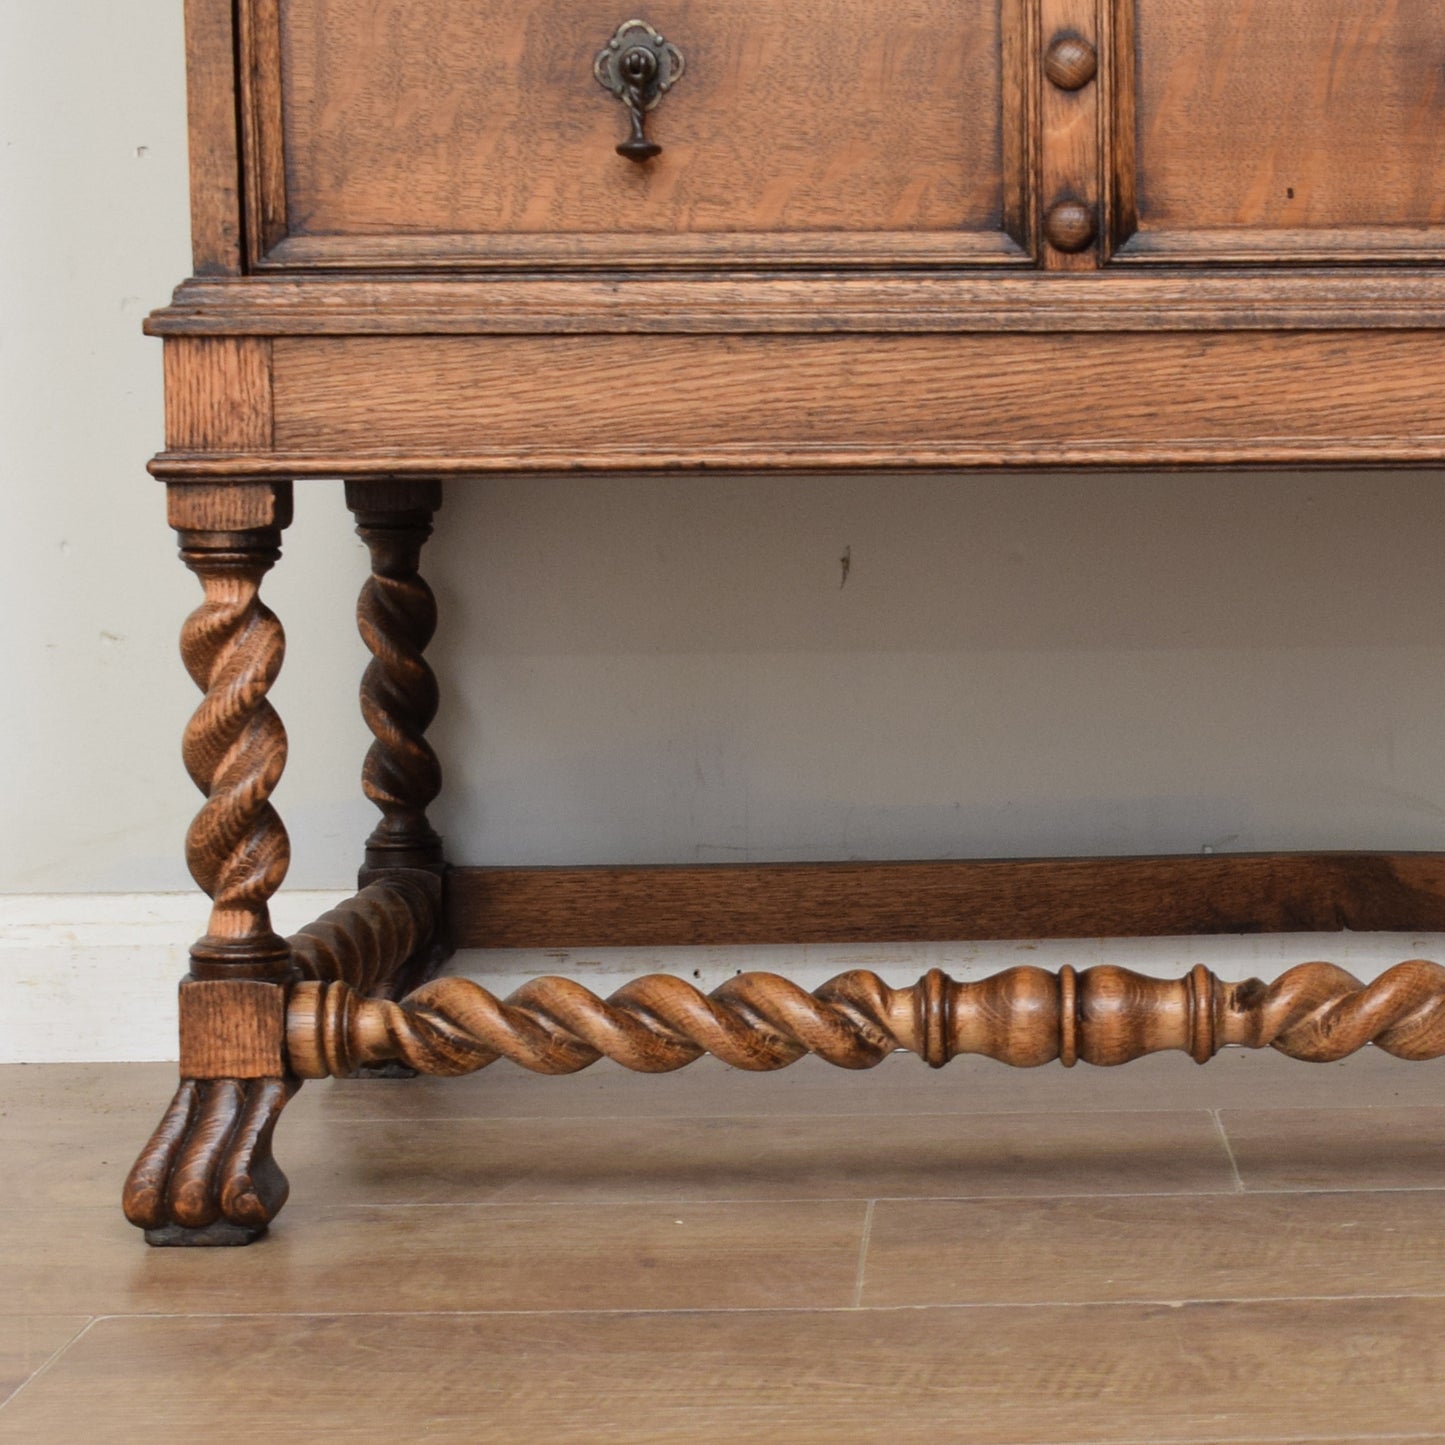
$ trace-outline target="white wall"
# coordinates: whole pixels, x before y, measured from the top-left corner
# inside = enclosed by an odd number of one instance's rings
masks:
[[[434,734],[451,782],[437,819],[466,862],[656,861],[1224,849],[1445,846],[1444,495],[1431,475],[487,481],[451,491],[429,566],[445,611],[434,657],[444,677],[444,713]],[[180,0],[0,0],[0,487],[7,522],[0,636],[0,895],[154,893],[186,887],[179,842],[195,801],[177,752],[193,692],[175,657],[175,632],[198,589],[175,560],[159,488],[142,469],[161,438],[160,348],[138,326],[188,268]],[[290,630],[289,664],[275,697],[292,730],[292,766],[276,798],[294,833],[296,887],[344,888],[372,818],[353,781],[367,739],[350,700],[364,657],[348,619],[365,563],[334,484],[299,488],[297,522],[268,596]]]

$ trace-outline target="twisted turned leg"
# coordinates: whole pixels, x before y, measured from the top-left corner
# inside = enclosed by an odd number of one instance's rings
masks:
[[[304,982],[291,993],[287,1045],[295,1072],[306,1079],[347,1073],[361,1064],[400,1059],[421,1072],[443,1075],[469,1073],[505,1057],[542,1074],[573,1073],[606,1056],[633,1070],[666,1073],[709,1053],[749,1071],[785,1068],[809,1052],[847,1069],[871,1068],[896,1049],[910,1050],[937,1068],[959,1054],[982,1054],[1022,1068],[1058,1061],[1115,1065],[1161,1050],[1184,1050],[1202,1064],[1223,1046],[1270,1047],[1311,1062],[1337,1060],[1371,1042],[1400,1058],[1421,1060],[1445,1055],[1445,967],[1416,960],[1398,965],[1367,986],[1328,962],[1300,965],[1273,982],[1223,983],[1201,965],[1181,979],[1154,979],[1115,966],[1050,971],[1019,966],[977,983],[959,984],[935,969],[912,987],[892,988],[871,972],[847,972],[810,994],[781,977],[759,973],[739,975],[707,996],[683,979],[658,974],[633,981],[604,1001],[579,984],[560,978],[534,979],[503,1001],[469,979],[441,978],[398,1002],[366,998],[343,983]]]
[[[153,1244],[244,1244],[263,1232],[286,1199],[287,1182],[271,1156],[271,1136],[280,1110],[297,1084],[287,1070],[284,1049],[285,990],[293,977],[290,947],[273,931],[267,905],[288,870],[289,844],[283,824],[269,801],[286,762],[286,733],[267,696],[281,666],[285,643],[280,623],[259,598],[261,580],[279,557],[281,532],[291,519],[290,484],[236,482],[218,485],[175,483],[168,488],[169,520],[179,534],[182,559],[201,581],[204,597],[182,630],[182,659],[204,697],[185,731],[183,754],[188,773],[207,799],[187,834],[187,859],[192,875],[213,901],[207,931],[191,949],[191,972],[180,988],[181,1081],[171,1107],[127,1179],[123,1200],[127,1216]]]
[[[366,869],[437,868],[442,864],[441,840],[429,822],[426,811],[441,789],[439,760],[424,736],[438,709],[438,683],[423,654],[436,629],[437,611],[433,593],[419,572],[421,549],[432,532],[432,519],[441,502],[440,482],[379,479],[346,482],[346,498],[371,557],[372,575],[363,586],[357,605],[358,628],[373,658],[362,679],[361,709],[374,738],[363,767],[363,790],[383,815],[366,844]]]
[[[435,907],[430,932],[415,939],[413,950],[367,984],[393,998],[435,976],[453,949],[440,927],[440,889],[445,870],[441,840],[427,818],[427,808],[441,791],[440,762],[424,736],[438,709],[438,682],[423,654],[437,627],[435,596],[419,572],[421,551],[432,530],[432,519],[442,500],[438,480],[382,479],[349,480],[345,495],[371,559],[371,575],[363,585],[357,604],[357,626],[372,657],[361,682],[360,707],[374,739],[363,764],[362,789],[383,815],[367,843],[360,883],[409,877],[416,886],[430,886]],[[361,1070],[365,1075],[410,1076],[416,1071],[395,1062]]]
[[[297,973],[303,978],[344,982],[361,993],[371,993],[394,976],[436,933],[440,910],[439,892],[431,875],[414,871],[398,871],[364,887],[358,894],[334,908],[288,939]]]

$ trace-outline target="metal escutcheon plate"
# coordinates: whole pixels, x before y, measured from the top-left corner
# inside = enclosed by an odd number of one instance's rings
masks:
[[[599,84],[620,99],[627,100],[629,85],[622,72],[621,60],[630,50],[643,49],[650,51],[656,60],[656,77],[647,87],[643,95],[644,109],[653,109],[662,97],[683,74],[685,63],[682,53],[674,44],[665,40],[654,28],[637,18],[623,23],[608,42],[598,53],[594,62],[594,74]]]

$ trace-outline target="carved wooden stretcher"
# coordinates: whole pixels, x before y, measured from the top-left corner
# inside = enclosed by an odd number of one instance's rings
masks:
[[[1367,986],[1327,962],[1303,964],[1271,983],[1021,968],[962,985],[933,970],[911,988],[850,972],[811,994],[771,974],[740,975],[707,997],[680,978],[643,977],[603,1001],[567,979],[539,978],[506,999],[438,971],[454,948],[1085,937],[1277,930],[1445,930],[1445,854],[1366,854],[660,868],[451,868],[427,816],[442,777],[425,735],[439,701],[425,653],[437,612],[418,565],[443,489],[475,474],[1338,465],[1439,467],[1445,460],[1445,126],[1437,112],[1445,10],[1412,2],[1356,26],[1349,0],[1283,0],[1254,16],[1243,47],[1227,0],[928,0],[902,10],[855,0],[701,6],[662,0],[643,19],[598,21],[592,0],[364,0],[187,0],[195,275],[148,325],[166,344],[167,444],[152,466],[203,599],[182,633],[183,661],[204,697],[185,734],[184,763],[206,800],[188,835],[187,862],[214,907],[181,990],[181,1084],[125,1189],[126,1214],[154,1244],[243,1244],[264,1231],[287,1195],[271,1135],[299,1081],[381,1068],[458,1075],[505,1057],[539,1073],[569,1074],[605,1056],[635,1070],[668,1072],[710,1053],[741,1069],[781,1069],[806,1054],[863,1069],[904,1048],[935,1067],[972,1052],[1020,1066],[1117,1063],[1172,1048],[1203,1062],[1229,1044],[1330,1061],[1371,1043],[1407,1060],[1445,1056],[1445,969],[1406,961]],[[283,632],[259,594],[291,517],[292,485],[340,477],[373,566],[357,614],[372,659],[360,687],[372,744],[362,786],[380,811],[354,899],[285,940],[267,912],[288,865],[287,833],[269,800],[286,761],[286,733],[267,696],[282,663]]]

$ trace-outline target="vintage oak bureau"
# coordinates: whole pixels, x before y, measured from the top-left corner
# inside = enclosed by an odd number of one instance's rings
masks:
[[[183,629],[183,661],[204,697],[184,736],[184,763],[206,799],[188,835],[187,860],[214,907],[181,990],[181,1085],[126,1184],[125,1211],[153,1244],[243,1244],[264,1231],[287,1195],[270,1137],[298,1081],[379,1068],[462,1074],[505,1056],[542,1073],[570,1073],[606,1054],[634,1069],[670,1071],[709,1051],[744,1069],[780,1069],[807,1052],[860,1069],[903,1047],[935,1066],[972,1051],[1021,1065],[1123,1062],[1153,1050],[1272,1046],[1305,1060],[1335,1059],[1370,1042],[1408,1059],[1445,1055],[1445,967],[1405,962],[1368,987],[1328,963],[1301,964],[1270,984],[1022,967],[964,986],[935,971],[904,989],[855,971],[810,994],[772,974],[741,975],[707,998],[679,977],[644,977],[604,1002],[566,979],[540,978],[506,1000],[437,971],[452,947],[1051,937],[1263,930],[1445,929],[1445,855],[1361,854],[550,870],[450,866],[426,813],[442,782],[425,734],[438,702],[425,654],[436,612],[418,563],[444,488],[483,473],[1440,465],[1445,459],[1445,11],[1439,0],[817,0],[240,0],[186,0],[195,275],[148,324],[165,345],[167,444],[152,465],[203,600]],[[269,799],[287,756],[283,723],[266,698],[282,662],[282,628],[259,595],[290,518],[292,488],[338,479],[374,563],[358,615],[371,654],[360,702],[374,736],[362,784],[380,812],[353,899],[288,940],[273,933],[267,908],[287,869],[287,834]]]

